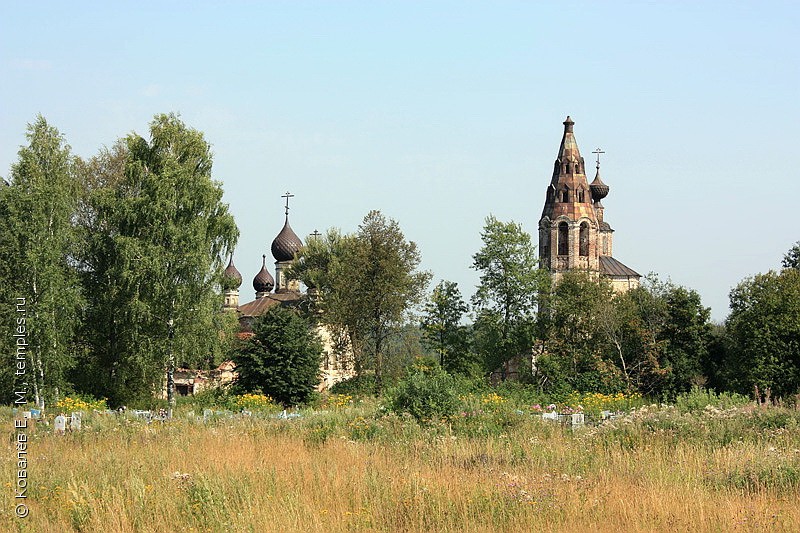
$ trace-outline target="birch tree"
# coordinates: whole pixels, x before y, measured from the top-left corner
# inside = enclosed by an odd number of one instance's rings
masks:
[[[25,377],[32,390],[36,404],[43,409],[46,401],[57,399],[65,384],[65,374],[75,361],[74,338],[79,319],[82,299],[76,274],[74,257],[76,244],[74,220],[77,208],[78,186],[74,174],[74,158],[62,135],[39,115],[35,122],[29,125],[27,135],[28,145],[21,148],[10,174],[11,184],[2,191],[4,245],[2,252],[8,278],[16,298],[25,298],[25,320],[28,344],[28,365]]]

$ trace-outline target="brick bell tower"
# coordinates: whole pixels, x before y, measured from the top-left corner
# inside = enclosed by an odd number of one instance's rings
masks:
[[[573,130],[574,121],[568,116],[563,123],[564,130],[551,181],[547,189],[544,207],[539,223],[539,242],[540,266],[549,270],[557,281],[561,273],[570,270],[581,270],[593,275],[606,277],[610,279],[615,290],[622,291],[638,286],[640,275],[612,257],[613,230],[604,219],[604,207],[600,201],[608,195],[609,187],[600,179],[599,166],[599,149],[595,152],[598,156],[596,175],[590,186],[586,176],[584,160],[579,151]]]
[[[568,116],[564,123],[564,131],[550,184],[547,189],[545,204],[539,224],[539,245],[541,266],[556,274],[569,270],[576,269],[599,273],[600,269],[599,259],[600,251],[598,245],[599,221],[592,203],[592,194],[585,172],[584,158],[580,154],[573,131],[574,121]]]

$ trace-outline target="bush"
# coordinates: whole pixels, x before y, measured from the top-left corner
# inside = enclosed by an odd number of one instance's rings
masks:
[[[701,387],[695,386],[688,392],[679,394],[676,398],[676,406],[681,413],[703,411],[708,405],[721,409],[729,409],[746,405],[751,402],[747,397],[736,393],[723,392],[718,394],[712,389],[707,390]]]
[[[376,396],[376,389],[374,376],[370,375],[359,375],[335,384],[329,390],[330,394],[356,396]]]
[[[90,396],[86,395],[82,396],[73,394],[73,395],[65,397],[61,399],[53,405],[55,410],[66,412],[73,412],[78,411],[89,412],[93,410],[103,411],[109,408],[108,407],[105,399],[98,400]]]
[[[430,421],[453,416],[460,409],[460,402],[455,379],[437,366],[421,367],[413,366],[409,374],[394,388],[387,393],[387,409],[399,414],[406,411],[419,421]]]

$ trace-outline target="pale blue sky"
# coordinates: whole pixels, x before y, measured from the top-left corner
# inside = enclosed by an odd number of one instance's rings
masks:
[[[352,232],[369,209],[378,209],[398,220],[407,237],[417,242],[435,281],[444,278],[458,282],[466,298],[473,294],[478,275],[469,268],[486,215],[519,222],[534,236],[567,113],[574,118],[577,142],[588,164],[597,145],[603,148],[602,174],[612,191],[605,201],[607,219],[615,229],[615,256],[642,274],[652,271],[699,291],[717,320],[728,315],[728,290],[746,276],[778,267],[783,254],[800,236],[796,215],[800,188],[795,158],[800,142],[800,5],[796,2],[288,2],[39,2],[0,3],[0,174],[7,175],[27,127],[39,112],[63,132],[76,153],[87,158],[132,130],[144,134],[154,113],[177,111],[214,146],[216,174],[242,233],[235,261],[243,275],[242,302],[253,298],[250,282],[283,222],[281,193],[294,192],[290,221],[300,236],[333,226]]]

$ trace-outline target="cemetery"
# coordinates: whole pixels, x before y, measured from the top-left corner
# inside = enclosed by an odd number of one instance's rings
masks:
[[[90,408],[72,412],[0,409],[2,419],[30,417],[31,472],[37,473],[35,486],[29,487],[30,525],[35,531],[99,531],[114,523],[114,531],[247,531],[271,524],[269,531],[575,531],[611,527],[626,531],[678,530],[687,531],[751,530],[794,531],[800,526],[800,411],[793,406],[760,404],[741,395],[707,393],[698,389],[663,405],[637,395],[574,395],[552,402],[510,385],[477,391],[461,391],[451,410],[439,411],[433,405],[430,417],[415,416],[394,397],[327,393],[302,408],[289,409],[257,395],[233,396],[215,406],[201,396],[179,403],[171,420],[161,410]],[[419,400],[435,404],[441,399],[432,394]],[[13,465],[6,461],[2,470],[9,476]]]

